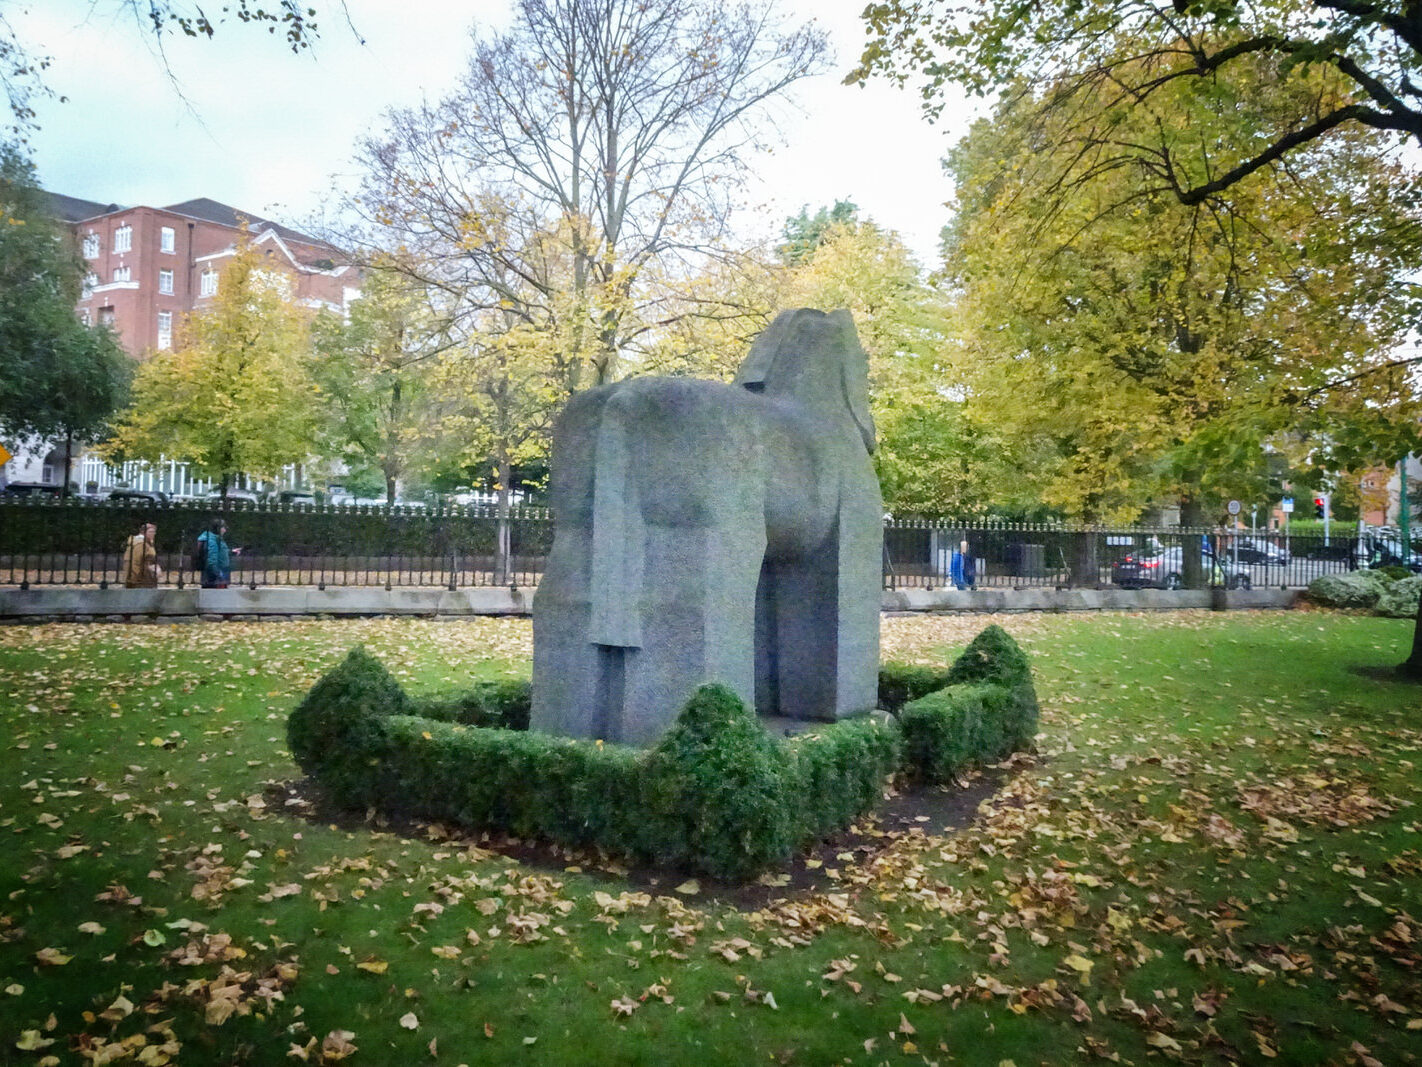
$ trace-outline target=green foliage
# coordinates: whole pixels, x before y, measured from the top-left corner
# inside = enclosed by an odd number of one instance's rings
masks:
[[[51,218],[46,194],[38,187],[32,165],[15,148],[0,144],[0,423],[9,433],[32,434],[44,439],[65,437],[72,452],[75,442],[92,439],[106,428],[109,417],[125,401],[133,364],[108,328],[84,326],[73,311],[80,293],[83,266],[67,232]]]
[[[379,493],[394,503],[397,480],[433,461],[440,420],[455,409],[447,399],[430,388],[439,344],[440,322],[429,307],[423,290],[391,269],[371,269],[367,274],[360,299],[353,303],[345,319],[327,312],[318,317],[312,331],[317,358],[313,363],[313,377],[323,397],[320,434],[350,469],[379,476]]]
[[[783,243],[775,250],[784,264],[795,266],[810,258],[825,241],[832,228],[852,228],[859,223],[858,206],[849,200],[837,200],[831,208],[822,207],[811,217],[807,206],[803,206],[797,215],[786,219],[782,232]]]
[[[321,677],[288,719],[288,745],[297,763],[309,774],[320,779],[339,805],[358,807],[376,803],[381,796],[370,768],[377,765],[386,743],[385,716],[404,713],[410,707],[404,691],[378,660],[358,646],[332,671]]]
[[[795,841],[790,813],[789,760],[735,693],[720,684],[701,687],[648,757],[646,783],[647,812],[660,829],[651,843],[658,861],[679,865],[690,862],[718,877],[738,880],[787,857]]]
[[[907,703],[950,684],[948,670],[944,668],[892,662],[886,662],[880,665],[878,687],[878,707],[894,715]]]
[[[409,714],[433,720],[458,723],[465,725],[520,730],[528,730],[531,707],[531,683],[523,680],[502,680],[478,683],[466,692],[449,697],[431,697],[412,701]]]

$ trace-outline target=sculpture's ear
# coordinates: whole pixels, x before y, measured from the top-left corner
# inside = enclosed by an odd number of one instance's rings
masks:
[[[871,454],[876,450],[876,431],[870,408],[868,382],[868,358],[859,341],[850,310],[838,309],[830,314],[831,321],[841,333],[839,349],[842,354],[841,381],[845,399],[851,415],[863,438],[867,451]]]
[[[793,312],[781,312],[755,340],[736,374],[735,383],[753,392],[764,392],[767,379],[784,340],[789,335]]]

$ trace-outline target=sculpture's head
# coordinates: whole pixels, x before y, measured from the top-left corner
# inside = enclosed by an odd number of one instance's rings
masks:
[[[861,346],[849,311],[843,308],[830,313],[804,308],[781,312],[753,344],[736,377],[736,382],[751,390],[771,396],[792,397],[810,407],[829,413],[847,411],[862,437],[866,448],[871,454],[876,448],[876,433],[869,405],[867,356]]]

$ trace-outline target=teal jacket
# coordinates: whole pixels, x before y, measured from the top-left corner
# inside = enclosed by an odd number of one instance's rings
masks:
[[[205,531],[197,537],[199,542],[205,543],[206,553],[201,581],[204,586],[230,581],[231,561],[231,549],[222,536],[212,531]]]

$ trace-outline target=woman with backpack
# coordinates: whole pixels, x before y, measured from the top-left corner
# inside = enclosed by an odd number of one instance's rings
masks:
[[[193,557],[193,570],[200,572],[201,588],[227,588],[230,580],[231,556],[240,553],[240,549],[232,549],[225,539],[227,528],[225,521],[219,518],[212,521],[210,529],[199,535]]]

